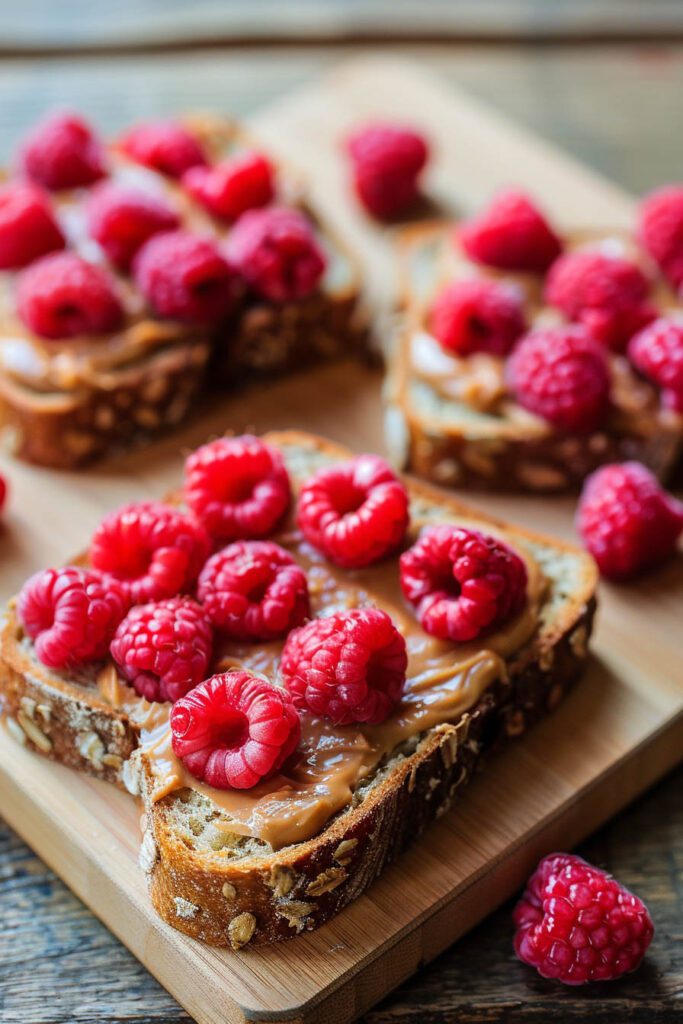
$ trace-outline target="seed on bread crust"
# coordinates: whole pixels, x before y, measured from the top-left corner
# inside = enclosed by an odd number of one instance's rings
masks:
[[[331,867],[320,873],[308,886],[306,890],[307,894],[314,897],[320,896],[335,889],[345,881],[348,876],[348,872],[342,867]]]
[[[252,913],[245,912],[232,919],[228,926],[228,935],[232,948],[236,951],[248,944],[254,933],[256,926],[256,919]]]
[[[42,732],[38,727],[23,711],[19,711],[17,715],[17,722],[30,741],[44,753],[49,753],[52,749],[53,745],[51,739]]]

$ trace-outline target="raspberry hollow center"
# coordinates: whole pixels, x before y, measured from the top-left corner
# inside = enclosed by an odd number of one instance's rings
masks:
[[[237,709],[226,708],[221,716],[213,722],[212,743],[225,749],[231,750],[241,748],[249,737],[249,721],[246,715]]]

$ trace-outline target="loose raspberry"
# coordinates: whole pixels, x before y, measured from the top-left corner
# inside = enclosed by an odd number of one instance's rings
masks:
[[[665,404],[683,413],[683,322],[664,317],[654,321],[631,339],[628,348],[628,357],[637,370],[662,389]]]
[[[0,188],[0,269],[17,269],[50,252],[64,248],[65,240],[55,218],[48,198],[42,190],[28,183],[12,182]]]
[[[678,538],[683,530],[683,504],[662,489],[654,475],[637,461],[603,466],[590,475],[585,482],[577,510],[577,526],[585,545],[596,561],[603,575],[615,579],[626,579],[660,563],[673,554]]]
[[[192,167],[206,165],[207,161],[197,138],[183,125],[174,121],[156,121],[139,124],[130,129],[119,142],[119,148],[131,159],[173,178],[179,178]]]
[[[93,192],[87,204],[86,211],[88,232],[100,245],[111,262],[123,270],[127,270],[140,247],[154,234],[175,229],[179,224],[179,217],[163,199],[139,189],[125,187],[105,182]]]
[[[22,587],[18,603],[18,615],[28,635],[35,643],[36,655],[42,663],[51,668],[72,668],[84,663],[103,659],[106,655],[114,632],[126,613],[128,604],[124,590],[116,580],[105,579],[99,572],[70,566],[65,568],[43,570],[32,576]]]
[[[186,590],[194,583],[209,554],[210,542],[204,527],[190,515],[185,514],[174,508],[157,502],[143,502],[125,506],[111,513],[100,523],[91,541],[90,560],[94,567],[120,580],[132,603],[136,604],[174,597]]]
[[[106,333],[117,329],[122,323],[124,312],[112,278],[104,268],[93,265],[72,252],[60,252],[44,256],[20,272],[17,284],[17,307],[19,316],[28,328],[40,336],[51,339],[63,339],[81,335]]]
[[[123,674],[138,694],[151,702],[175,702],[206,677],[212,651],[212,629],[201,607],[189,597],[178,597],[156,603],[134,606],[119,625],[110,647],[111,654]]]
[[[419,194],[419,177],[428,160],[428,147],[424,137],[414,130],[402,126],[385,123],[374,123],[366,126],[352,134],[346,143],[353,165],[353,181],[358,197],[370,214],[382,219],[390,219],[404,213],[416,200]]]
[[[235,275],[213,241],[182,230],[156,235],[143,245],[133,262],[133,273],[139,289],[160,316],[187,322],[210,323],[217,321],[227,314],[235,301]]]
[[[653,192],[644,199],[640,207],[639,216],[639,239],[641,243],[676,289],[683,285],[683,184],[671,184]]]
[[[500,194],[483,213],[461,225],[457,232],[458,240],[467,255],[474,261],[504,270],[519,271],[544,272],[561,252],[562,246],[560,240],[541,213],[525,194],[511,191]]]
[[[281,671],[286,685],[297,708],[331,720],[339,726],[356,722],[378,724],[384,721],[400,703],[406,681],[407,657],[405,641],[386,612],[369,607],[336,614],[327,618],[314,620],[289,635],[282,654]]]
[[[415,607],[418,620],[426,632],[441,639],[457,642],[466,642],[502,625],[521,612],[526,600],[527,573],[525,564],[517,554],[500,540],[476,531],[445,524],[426,529],[415,544],[400,557],[400,584],[405,598]]]
[[[514,287],[486,279],[472,279],[453,282],[448,285],[438,294],[431,311],[431,330],[444,349],[458,356],[466,356],[479,351],[501,356],[506,355],[526,328],[524,310],[520,294]]]
[[[657,315],[655,309],[648,297],[649,285],[646,277],[637,265],[629,260],[594,250],[579,250],[561,256],[551,268],[545,285],[545,297],[548,303],[560,309],[570,321],[580,322],[594,339],[614,350],[622,350],[629,338]]]
[[[201,447],[191,454],[185,463],[185,497],[188,505],[203,523],[212,537],[222,541],[266,537],[278,526],[289,508],[291,497],[289,477],[281,455],[276,449],[250,434],[238,437],[222,438]]]
[[[557,979],[567,985],[580,985],[588,982],[612,980],[636,969],[641,962],[654,934],[654,927],[647,909],[640,899],[623,887],[608,873],[592,866],[578,856],[555,853],[543,858],[527,884],[527,889],[515,908],[513,918],[517,929],[514,940],[515,951],[520,960],[536,969],[542,977]]]
[[[294,752],[299,742],[301,727],[299,716],[289,696],[285,690],[245,671],[237,671],[216,675],[196,687],[174,704],[170,717],[173,750],[194,777],[218,789],[248,789],[275,773]]]
[[[305,482],[300,492],[296,521],[307,540],[333,562],[347,568],[357,568],[376,562],[398,548],[404,539],[409,520],[409,501],[406,488],[383,459],[371,454],[364,454],[338,464],[321,469]]]
[[[106,172],[105,157],[103,147],[88,124],[79,117],[72,114],[53,114],[38,124],[23,143],[19,156],[20,168],[27,177],[37,184],[51,190],[71,189],[89,185],[104,176]]]
[[[261,154],[256,152],[247,152],[217,164],[210,168],[200,166],[192,168],[183,176],[182,183],[189,193],[214,216],[229,221],[235,221],[246,211],[264,206],[271,202],[275,193],[273,165]]]
[[[508,362],[507,378],[510,389],[520,405],[549,422],[560,430],[581,433],[591,432],[601,424],[608,412],[610,391],[610,373],[604,349],[579,326],[539,329],[528,334],[518,343]]]
[[[229,261],[257,294],[273,302],[283,302],[303,298],[315,290],[325,270],[326,257],[317,240],[311,223],[301,211],[282,207],[270,207],[263,210],[249,211],[239,218],[228,238],[226,250]]]
[[[293,628],[300,625],[310,613],[307,579],[305,572],[298,566],[290,554],[278,545],[267,541],[239,541],[218,552],[209,559],[200,574],[197,591],[198,597],[214,626],[232,638],[249,641],[267,641],[282,638]]]

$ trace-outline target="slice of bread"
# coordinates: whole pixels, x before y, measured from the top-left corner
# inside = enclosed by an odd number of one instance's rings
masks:
[[[506,648],[490,637],[472,657],[489,661],[487,673],[471,691],[459,648],[441,645],[441,671],[466,695],[453,713],[405,735],[349,784],[348,799],[302,831],[302,840],[291,842],[292,821],[287,844],[266,841],[267,829],[234,831],[235,821],[220,804],[218,792],[200,785],[160,788],[159,763],[150,754],[153,745],[139,727],[153,706],[143,704],[118,678],[113,665],[99,665],[75,678],[48,670],[38,663],[10,602],[0,636],[0,693],[5,723],[13,735],[42,754],[126,787],[141,798],[146,812],[140,864],[148,872],[152,899],[161,916],[176,928],[212,944],[234,946],[283,939],[322,924],[362,892],[391,860],[434,819],[446,811],[459,788],[469,780],[482,755],[506,738],[517,736],[557,705],[585,662],[595,606],[596,570],[590,557],[566,544],[505,525],[472,510],[430,486],[407,479],[414,527],[437,522],[463,522],[500,535],[527,559],[534,582],[523,632],[514,624]],[[422,644],[428,639],[400,601],[396,559],[382,567],[353,573],[335,569],[336,586],[324,586],[325,563],[319,560],[308,573],[316,613],[335,610],[360,589],[364,600],[389,608]],[[266,440],[281,449],[295,489],[318,467],[350,457],[348,450],[314,436],[294,431],[267,435]],[[248,650],[227,647],[218,653],[218,668],[239,662],[255,671],[278,655],[256,644]],[[286,529],[277,539],[291,546],[294,532]]]
[[[428,313],[436,292],[448,281],[482,275],[512,282],[523,292],[530,327],[558,325],[562,322],[561,314],[542,303],[542,280],[536,275],[502,273],[471,263],[453,241],[453,224],[442,221],[405,230],[399,242],[401,304],[398,333],[386,386],[386,437],[395,465],[441,485],[496,490],[559,491],[576,487],[598,465],[635,458],[651,468],[662,480],[669,475],[683,451],[683,418],[661,409],[657,390],[636,376],[624,356],[611,355],[612,409],[603,428],[588,434],[560,434],[548,423],[520,407],[506,391],[503,358],[480,353],[458,359],[444,351],[428,329]],[[602,246],[644,262],[632,239],[623,234],[582,231],[564,239],[567,248]],[[653,280],[653,299],[663,312],[680,311],[680,303],[670,289],[646,267]]]

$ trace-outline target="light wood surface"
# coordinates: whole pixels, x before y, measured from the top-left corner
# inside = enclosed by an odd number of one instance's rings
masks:
[[[257,1019],[339,1022],[350,1020],[487,913],[518,886],[538,855],[553,846],[571,846],[680,759],[683,737],[683,681],[680,676],[680,561],[635,588],[604,588],[595,659],[586,678],[559,711],[516,746],[497,757],[460,802],[360,900],[320,931],[274,948],[237,954],[209,950],[160,924],[146,902],[143,879],[134,864],[138,838],[135,809],[125,796],[51,765],[0,741],[0,811],[200,1022]],[[316,172],[316,191],[355,242],[362,238],[378,296],[390,278],[386,242],[378,238],[361,216],[343,217],[335,146],[342,128],[362,115],[399,113],[428,125],[439,144],[439,160],[432,183],[433,192],[453,205],[481,203],[503,179],[532,187],[564,221],[625,222],[631,213],[626,195],[521,133],[463,97],[446,93],[425,75],[390,61],[372,61],[342,69],[319,86],[281,103],[258,121],[257,128],[288,155]],[[178,477],[181,450],[224,428],[298,426],[325,432],[357,448],[380,450],[378,380],[358,367],[318,372],[226,403],[173,439],[77,478],[12,467],[15,498],[3,543],[3,588],[14,589],[28,572],[80,548],[105,508],[137,496],[159,494]],[[513,520],[565,536],[571,534],[572,501],[488,498],[478,504]]]

